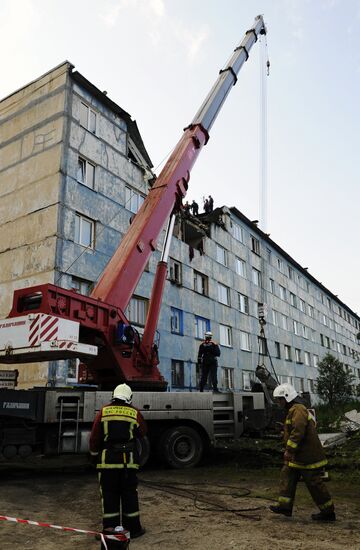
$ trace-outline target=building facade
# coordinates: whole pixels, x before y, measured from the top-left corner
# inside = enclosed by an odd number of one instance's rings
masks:
[[[151,162],[136,125],[130,116],[66,62],[0,102],[0,120],[2,131],[0,150],[0,221],[1,229],[0,316],[5,317],[10,312],[13,289],[49,281],[87,294],[100,275],[149,191],[153,175]],[[328,352],[334,354],[355,377],[355,382],[360,383],[359,341],[360,318],[322,285],[235,207],[221,207],[206,215],[179,214],[171,247],[169,270],[158,328],[160,348],[160,369],[172,390],[195,390],[198,384],[197,351],[206,330],[211,330],[221,347],[218,375],[221,389],[250,390],[257,364],[264,364],[271,371],[273,367],[280,381],[290,381],[298,390],[314,393],[318,362]],[[43,384],[72,384],[77,380],[76,360],[20,366],[20,388]],[[152,256],[127,311],[129,319],[140,332],[144,326],[153,278],[160,255],[161,238],[159,248]],[[259,307],[265,308],[267,341],[260,337]],[[272,361],[266,354],[266,343]]]

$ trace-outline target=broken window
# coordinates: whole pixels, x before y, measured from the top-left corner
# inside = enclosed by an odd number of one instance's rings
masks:
[[[181,285],[182,281],[182,267],[181,263],[171,258],[170,257],[169,266],[169,277],[170,281],[176,283],[176,284]]]
[[[208,296],[208,277],[199,272],[198,272],[194,270],[194,291],[195,291],[206,296]]]

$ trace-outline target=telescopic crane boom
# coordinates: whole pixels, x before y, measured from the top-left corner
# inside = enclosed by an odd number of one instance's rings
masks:
[[[8,318],[22,317],[29,326],[28,330],[34,332],[38,323],[55,324],[66,321],[79,324],[78,350],[72,351],[72,346],[60,345],[56,337],[46,344],[40,340],[44,330],[39,333],[38,352],[14,345],[8,336],[7,344],[0,342],[0,361],[14,363],[67,358],[73,354],[81,354],[97,382],[105,389],[109,389],[121,381],[127,381],[136,389],[166,389],[166,384],[157,367],[158,361],[156,347],[153,342],[160,310],[167,269],[167,258],[174,220],[174,214],[179,211],[188,188],[191,170],[202,148],[208,141],[211,128],[244,63],[248,59],[250,50],[260,34],[266,34],[263,18],[259,15],[219,74],[218,78],[191,123],[184,132],[116,251],[89,297],[84,296],[51,284],[40,285],[15,291],[12,309]],[[156,248],[156,242],[167,220],[168,226],[163,253],[156,272],[149,310],[142,340],[128,328],[129,324],[124,313],[148,261],[150,255]],[[19,327],[14,321],[14,327],[6,327],[9,335]],[[73,343],[75,347],[77,337],[73,336]],[[99,349],[95,356],[94,347]],[[58,321],[50,319],[53,315]]]

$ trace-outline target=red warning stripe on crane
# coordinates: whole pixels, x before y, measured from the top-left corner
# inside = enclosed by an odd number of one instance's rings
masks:
[[[40,314],[35,317],[35,319],[31,322],[30,326],[29,343],[32,348],[38,344],[43,341],[49,341],[56,338],[58,333],[59,323],[59,318],[52,316]]]

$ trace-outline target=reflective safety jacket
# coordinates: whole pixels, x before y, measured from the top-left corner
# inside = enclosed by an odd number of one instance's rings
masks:
[[[97,458],[97,469],[126,468],[139,468],[139,461],[138,452],[136,444],[136,438],[143,437],[146,432],[146,424],[140,412],[134,407],[120,400],[114,400],[113,402],[103,407],[96,416],[91,432],[89,446],[91,455]]]
[[[292,458],[288,463],[288,467],[302,469],[313,469],[320,468],[327,464],[325,454],[317,433],[313,416],[309,412],[303,404],[295,403],[290,407],[285,421],[284,438],[286,449]]]

